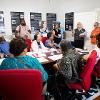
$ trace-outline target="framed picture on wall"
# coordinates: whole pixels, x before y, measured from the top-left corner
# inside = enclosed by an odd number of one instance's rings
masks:
[[[20,21],[24,19],[24,12],[11,12],[11,21],[12,33],[15,33],[16,28],[19,24],[20,26]]]
[[[30,17],[31,29],[32,32],[37,31],[39,31],[40,27],[39,28],[39,23],[42,19],[42,15],[43,14],[39,13],[30,12]]]
[[[0,11],[0,34],[5,33],[5,29],[4,20],[4,15],[3,11]]]
[[[73,30],[74,20],[74,12],[69,12],[71,13],[66,13],[65,16],[65,29],[66,31],[70,31]]]
[[[48,13],[46,14],[47,26],[49,31],[53,29],[53,24],[56,20],[57,19],[56,16],[57,18],[56,13]]]

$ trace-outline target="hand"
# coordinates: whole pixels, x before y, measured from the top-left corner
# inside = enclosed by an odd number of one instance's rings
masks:
[[[4,58],[4,54],[0,53],[0,58]]]
[[[59,67],[57,63],[53,65],[54,70],[57,71],[59,70]]]

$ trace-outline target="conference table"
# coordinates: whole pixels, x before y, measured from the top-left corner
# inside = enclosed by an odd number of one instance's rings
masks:
[[[28,52],[27,55],[29,55],[29,56],[37,58],[41,64],[46,64],[51,63],[58,60],[62,58],[62,54],[60,50],[61,49],[57,49],[51,48],[53,49],[42,50],[39,52]]]
[[[37,58],[38,59],[40,63],[44,65],[45,64],[49,64],[55,62],[60,59],[62,58],[62,54],[60,50],[61,49],[57,49],[51,48],[53,49],[41,50],[37,52],[27,52],[27,55],[32,56],[30,57]],[[86,50],[76,49],[80,54],[81,55],[85,55],[89,53],[90,52]],[[1,58],[0,61],[0,66],[2,62],[5,58]]]

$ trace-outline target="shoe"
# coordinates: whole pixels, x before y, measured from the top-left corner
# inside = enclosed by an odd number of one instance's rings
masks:
[[[97,93],[98,93],[98,90],[93,88],[90,88],[89,93],[94,93],[92,92]]]
[[[89,93],[85,94],[86,99],[87,99],[94,95],[94,93],[91,93],[87,92]]]

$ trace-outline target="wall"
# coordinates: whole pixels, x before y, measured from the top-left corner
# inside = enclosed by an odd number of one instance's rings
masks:
[[[94,22],[95,17],[92,13],[94,13],[94,9],[96,8],[100,8],[100,0],[0,0],[0,10],[3,11],[4,11],[5,22],[5,26],[6,32],[7,34],[11,34],[11,20],[10,11],[14,11],[19,12],[19,11],[24,12],[25,16],[25,19],[28,25],[30,25],[30,12],[38,12],[42,13],[42,20],[46,20],[46,13],[51,13],[49,12],[57,13],[57,20],[61,22],[62,27],[66,26],[64,25],[65,13],[69,12],[73,12],[77,13],[75,15],[75,17],[76,15],[75,20],[78,19],[77,16],[80,12],[83,16],[82,12],[85,13],[83,12],[91,13],[92,17],[91,20],[93,19]],[[86,23],[86,22],[87,21],[83,22]],[[90,14],[89,15],[90,17]]]
[[[80,21],[82,22],[84,27],[86,28],[88,32],[88,37],[90,33],[90,32],[93,27],[93,23],[97,20],[96,16],[97,17],[96,9],[99,8],[100,8],[100,0],[58,0],[60,1],[56,4],[57,5],[55,6],[60,5],[59,9],[57,9],[58,11],[57,10],[58,14],[58,21],[60,21],[62,25],[62,27],[65,27],[65,21],[64,23],[65,17],[65,13],[74,12],[75,12],[74,23],[74,28],[76,27],[76,23],[79,21]],[[100,12],[100,9],[99,10]]]
[[[77,22],[81,22],[82,23],[84,28],[86,29],[87,33],[87,37],[90,37],[91,30],[93,29],[93,25],[96,20],[96,14],[93,10],[92,12],[87,12],[75,13],[74,16],[75,20],[74,18],[74,28],[76,28]]]
[[[56,11],[52,9],[54,9],[52,4],[52,2],[50,6],[49,1],[50,0],[0,0],[0,10],[3,11],[4,11],[5,25],[5,29],[7,34],[11,34],[12,30],[11,32],[11,18],[10,13],[11,11],[20,12],[24,12],[25,17],[24,15],[26,21],[29,26],[30,24],[30,12],[37,12],[42,13],[42,20],[46,20],[46,13],[49,12],[54,12],[56,13]]]

